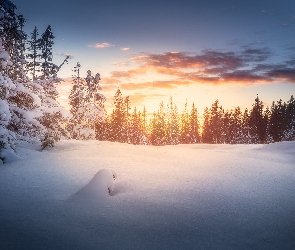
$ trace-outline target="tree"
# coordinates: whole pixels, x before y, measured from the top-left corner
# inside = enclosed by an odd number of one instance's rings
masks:
[[[128,142],[133,144],[137,145],[141,143],[141,140],[143,135],[141,127],[141,117],[140,112],[137,112],[136,106],[131,116],[129,131],[129,138]]]
[[[255,100],[255,104],[254,102],[253,107],[250,113],[249,122],[250,130],[251,142],[254,143],[265,143],[266,139],[266,131],[267,123],[265,118],[263,114],[263,107],[262,101],[260,101],[258,94],[256,99]]]
[[[101,87],[99,86],[100,74],[97,73],[95,77],[92,76],[90,70],[87,71],[87,75],[85,79],[80,77],[80,72],[81,66],[78,62],[73,71],[76,75],[73,76],[73,86],[71,92],[69,96],[69,103],[71,107],[70,112],[72,116],[69,122],[68,127],[72,134],[72,138],[77,139],[95,139],[97,126],[103,122],[105,115],[104,103],[106,99],[105,96],[100,93]]]
[[[57,65],[56,65],[52,62],[53,56],[52,51],[54,43],[54,36],[51,29],[51,26],[49,25],[41,36],[40,40],[39,45],[41,49],[41,57],[40,55],[42,62],[41,73],[41,79],[45,79],[56,74],[58,69]]]
[[[26,35],[23,31],[23,28],[25,20],[22,15],[20,15],[16,12],[17,8],[11,1],[7,0],[2,0],[0,3],[0,13],[2,13],[0,24],[0,35],[2,42],[3,49],[10,55],[10,62],[12,63],[8,69],[6,69],[6,73],[12,81],[26,82],[27,78],[23,67],[25,60],[24,54],[25,46]]]
[[[11,119],[11,112],[10,112],[8,99],[12,90],[16,87],[15,86],[7,74],[3,73],[5,72],[7,67],[12,64],[9,56],[7,52],[3,48],[2,41],[0,37],[0,164],[8,161],[8,154],[14,154],[15,144],[15,134],[11,130],[7,129]]]
[[[189,133],[190,127],[189,117],[187,107],[187,103],[186,101],[184,108],[184,109],[181,115],[180,126],[180,133],[179,137],[180,143],[185,144],[187,144],[191,142]]]
[[[125,103],[120,89],[118,87],[118,89],[115,94],[114,99],[113,106],[114,104],[114,109],[111,116],[110,133],[110,139],[111,141],[122,142],[127,142],[126,124],[125,122],[126,114]]]
[[[295,140],[295,99],[292,94],[290,99],[287,103],[286,111],[285,124],[286,126],[284,131],[284,135],[283,139],[286,140],[290,141],[291,140]]]
[[[221,143],[222,139],[222,129],[223,129],[222,125],[223,121],[222,122],[223,113],[224,113],[221,106],[219,106],[219,102],[217,99],[212,105],[210,110],[206,109],[204,115],[203,133],[202,134],[203,142],[210,143]]]
[[[201,138],[200,139],[199,128],[198,113],[197,108],[195,108],[194,102],[192,105],[191,113],[190,113],[188,121],[189,125],[188,135],[189,143],[199,143]]]
[[[41,54],[40,56],[39,51],[41,48],[41,39],[38,38],[39,35],[37,27],[35,25],[35,27],[31,34],[30,39],[28,42],[28,49],[27,47],[28,52],[26,56],[26,58],[30,61],[27,61],[26,66],[27,72],[31,73],[33,81],[35,81],[37,78],[37,72],[41,72],[39,68],[41,63],[40,64]]]
[[[167,120],[166,129],[166,144],[174,145],[179,144],[179,132],[178,113],[177,107],[173,102],[172,97],[170,97],[168,108]]]
[[[158,112],[154,112],[153,117],[151,121],[151,129],[150,140],[152,144],[152,145],[156,145],[158,146],[167,144],[166,138],[167,133],[166,128],[166,124],[165,120],[166,118],[166,114],[164,108],[164,104],[163,100],[160,104]]]

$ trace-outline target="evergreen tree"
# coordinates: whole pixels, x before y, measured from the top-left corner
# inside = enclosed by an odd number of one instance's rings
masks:
[[[54,36],[51,29],[51,26],[49,25],[41,36],[40,40],[39,45],[41,49],[41,57],[40,55],[42,62],[41,73],[41,79],[46,79],[51,76],[54,76],[57,72],[58,68],[59,67],[52,62],[53,58],[52,49],[53,49],[54,41]]]
[[[204,115],[204,121],[202,137],[203,138],[203,142],[208,143],[221,143],[222,137],[222,123],[223,111],[221,106],[219,106],[219,102],[217,99],[212,105],[210,110],[206,109]]]
[[[24,65],[25,61],[24,56],[24,51],[25,47],[24,44],[26,36],[23,30],[24,20],[23,16],[16,14],[16,6],[9,1],[1,1],[0,6],[0,12],[4,14],[1,18],[0,23],[1,49],[6,51],[8,60],[3,60],[1,72],[12,80],[15,87],[10,89],[9,94],[6,99],[9,108],[10,116],[9,123],[7,127],[9,130],[14,132],[16,136],[27,140],[28,136],[32,137],[40,135],[44,129],[37,119],[40,115],[40,99],[38,95],[42,88],[31,82],[29,82],[24,70]],[[11,52],[11,56],[7,55]],[[2,44],[2,39],[3,41],[3,47]]]
[[[16,10],[17,10],[16,6],[12,2],[8,0],[2,0],[0,3],[0,11],[2,14],[0,22],[0,35],[2,42],[3,49],[10,55],[10,62],[12,63],[9,68],[9,70],[6,69],[6,73],[12,81],[24,82],[28,81],[23,67],[25,61],[24,53],[25,47],[26,34],[23,32],[23,28],[25,20],[22,15],[19,15]]]
[[[266,133],[267,123],[265,118],[263,114],[263,107],[264,107],[257,94],[257,97],[254,104],[250,114],[249,123],[250,128],[251,142],[254,143],[265,143],[266,139]]]
[[[106,141],[110,140],[110,116],[105,111],[105,117],[104,117],[101,119],[97,120],[96,125],[96,131],[95,129],[96,135],[96,139],[102,141]]]
[[[100,94],[101,87],[99,86],[100,74],[96,74],[95,78],[91,75],[91,71],[88,70],[86,78],[84,79],[80,77],[80,72],[81,66],[78,62],[73,71],[76,75],[73,76],[73,87],[70,94],[69,99],[71,108],[70,112],[72,116],[69,122],[68,128],[72,133],[72,138],[77,139],[95,139],[97,135],[95,130],[98,128],[99,124],[102,125],[104,120],[105,114],[104,103],[106,99],[104,95]]]
[[[138,113],[135,107],[133,112],[131,116],[130,126],[129,131],[129,143],[131,143],[137,145],[141,143],[142,136],[141,123],[141,119],[140,112]]]
[[[172,97],[170,97],[169,101],[167,118],[166,129],[166,144],[173,145],[179,144],[179,132],[178,113],[177,107],[173,102]]]
[[[26,56],[26,57],[28,60],[26,64],[27,73],[28,71],[32,76],[33,81],[35,81],[37,78],[37,72],[41,72],[39,68],[41,63],[40,64],[41,54],[40,56],[39,51],[41,48],[41,39],[37,37],[39,36],[39,35],[37,27],[35,25],[35,27],[31,34],[30,39],[28,42],[28,49],[27,47],[28,52]]]
[[[125,139],[127,143],[131,143],[130,133],[129,129],[130,131],[130,126],[131,126],[130,122],[131,117],[130,116],[129,111],[131,108],[131,104],[129,96],[128,96],[124,98],[124,106],[126,110],[125,112],[124,121],[123,127],[125,128],[126,138],[127,139]]]
[[[239,144],[244,143],[244,141],[243,139],[245,135],[244,136],[243,129],[243,115],[241,110],[240,107],[236,107],[238,108],[235,108],[233,114],[232,112],[231,121],[231,139],[230,143],[233,144]]]
[[[190,112],[188,123],[189,121],[189,126],[188,135],[189,143],[199,143],[200,141],[199,126],[198,115],[197,108],[195,108],[194,102],[192,105],[191,114]]]
[[[242,142],[246,144],[248,144],[252,143],[250,131],[251,130],[250,127],[250,115],[248,109],[246,108],[243,114],[242,123],[242,130],[243,138]]]
[[[295,140],[295,99],[292,94],[290,99],[287,103],[286,111],[285,124],[286,125],[285,127],[283,140],[289,140],[287,141],[294,140]]]
[[[190,124],[188,112],[187,107],[187,103],[186,101],[184,108],[184,109],[181,115],[181,119],[180,124],[181,124],[180,128],[180,132],[179,139],[180,143],[185,144],[191,143],[190,132]]]
[[[0,164],[8,161],[9,154],[14,154],[15,144],[15,134],[11,130],[7,129],[11,119],[11,113],[10,111],[8,99],[11,93],[15,86],[7,74],[4,73],[8,67],[12,64],[10,60],[8,53],[4,50],[2,46],[2,41],[0,37]]]
[[[166,121],[165,123],[166,116],[164,108],[164,104],[163,100],[160,104],[160,105],[159,109],[157,113],[154,112],[153,117],[151,123],[151,128],[150,141],[152,145],[158,145],[156,146],[162,145],[166,145],[167,143],[166,139],[167,134],[166,127]]]
[[[126,112],[124,102],[124,98],[123,100],[122,94],[119,88],[118,89],[115,94],[114,99],[114,108],[113,112],[111,116],[110,133],[110,139],[111,141],[122,142],[127,142],[126,127],[125,128],[126,123],[125,122]]]

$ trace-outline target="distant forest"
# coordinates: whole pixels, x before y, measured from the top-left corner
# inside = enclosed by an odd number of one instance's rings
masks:
[[[217,99],[210,108],[205,108],[201,125],[199,121],[197,109],[193,103],[190,110],[186,103],[180,113],[171,96],[167,106],[161,101],[158,111],[153,113],[152,118],[148,118],[146,109],[139,111],[135,108],[131,110],[129,97],[123,98],[119,88],[114,97],[114,108],[112,113],[99,120],[95,125],[96,139],[136,144],[167,145],[200,143],[225,144],[253,144],[295,140],[295,100],[292,95],[290,100],[286,103],[281,100],[272,103],[272,106],[264,108],[263,102],[257,96],[253,104],[251,109],[242,111],[238,106],[232,110],[224,110]],[[74,138],[80,136],[73,134]]]

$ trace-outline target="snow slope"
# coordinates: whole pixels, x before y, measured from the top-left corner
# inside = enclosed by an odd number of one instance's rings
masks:
[[[267,145],[209,145],[203,144],[156,147],[94,141],[71,141],[59,142],[55,148],[41,152],[18,147],[18,153],[22,160],[6,164],[0,166],[0,249],[236,249],[295,249],[295,142],[285,142]],[[71,199],[72,195],[85,186],[99,170],[110,168],[117,172],[117,178],[110,196],[81,196],[77,199]]]

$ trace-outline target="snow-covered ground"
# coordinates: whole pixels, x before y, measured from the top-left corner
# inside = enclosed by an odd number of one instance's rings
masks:
[[[72,140],[59,142],[54,148],[41,152],[18,147],[18,154],[23,159],[0,166],[0,249],[162,249],[291,249],[295,249],[295,142],[285,142],[267,145],[209,145],[203,144],[154,147],[95,141],[76,141]],[[117,175],[111,195],[96,195],[84,188],[100,169],[114,169]]]

